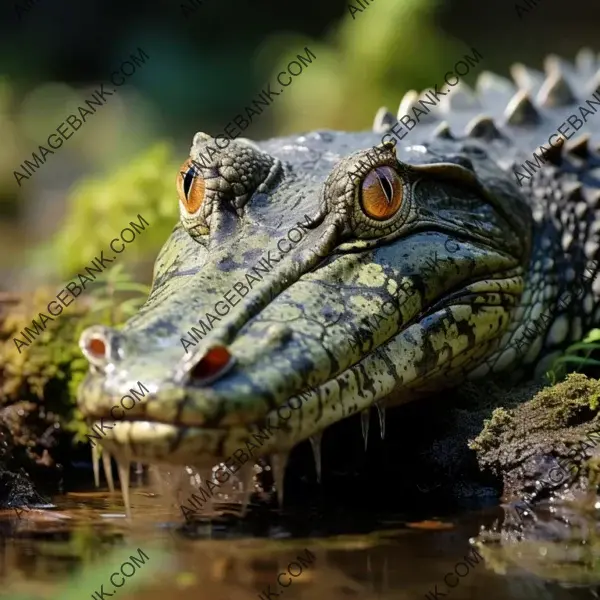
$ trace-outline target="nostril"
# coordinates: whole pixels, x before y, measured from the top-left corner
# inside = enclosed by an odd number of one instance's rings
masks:
[[[207,351],[199,362],[194,366],[190,372],[191,378],[200,383],[207,383],[217,378],[221,375],[233,365],[234,361],[233,357],[226,347],[222,346],[214,346]]]
[[[88,342],[86,347],[89,353],[96,358],[105,358],[107,349],[106,343],[99,337],[92,337]]]
[[[92,326],[82,332],[79,342],[79,347],[84,355],[91,364],[99,368],[104,368],[111,360],[111,355],[115,350],[115,338],[114,333],[110,329],[103,326]]]

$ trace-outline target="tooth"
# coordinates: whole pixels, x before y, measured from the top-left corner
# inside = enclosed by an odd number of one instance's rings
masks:
[[[106,479],[107,479],[108,485],[110,492],[114,492],[115,491],[113,475],[112,472],[111,457],[110,453],[103,449],[102,456],[102,461]]]
[[[92,456],[93,468],[95,487],[98,488],[99,486],[99,462],[100,460],[99,449],[97,445],[92,445]]]
[[[363,438],[364,439],[365,451],[367,450],[368,437],[370,417],[370,408],[369,408],[361,412],[361,426]]]
[[[381,439],[384,440],[385,438],[385,431],[386,411],[385,406],[382,406],[378,403],[376,406],[379,418],[380,429]]]
[[[286,466],[289,456],[289,451],[284,453],[275,454],[271,456],[271,466],[273,473],[273,479],[277,493],[279,507],[282,508],[284,495],[284,479]]]
[[[321,457],[321,444],[323,432],[322,431],[310,437],[309,438],[312,448],[314,457],[317,479],[318,483],[321,483],[321,468],[322,464]]]
[[[127,517],[131,519],[131,510],[129,488],[130,462],[117,459],[119,477],[120,481],[122,495]]]

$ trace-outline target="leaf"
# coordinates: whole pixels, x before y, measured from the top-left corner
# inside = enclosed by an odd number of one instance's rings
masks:
[[[595,329],[591,330],[583,341],[585,343],[600,342],[600,329]]]
[[[569,353],[581,350],[590,352],[594,350],[600,350],[600,343],[586,342],[584,339],[584,341],[572,345],[567,348],[566,352]]]
[[[574,356],[570,356],[566,355],[568,356],[563,356],[556,359],[555,363],[570,363],[588,366],[600,366],[600,361],[588,358]]]

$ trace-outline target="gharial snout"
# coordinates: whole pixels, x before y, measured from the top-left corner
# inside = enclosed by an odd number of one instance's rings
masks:
[[[167,356],[152,357],[148,355],[147,360],[127,361],[126,337],[119,332],[107,326],[92,326],[82,332],[79,342],[80,349],[90,364],[90,374],[85,383],[85,393],[80,395],[80,406],[88,417],[105,417],[110,410],[110,416],[116,420],[132,420],[144,419],[171,422],[167,404],[156,401],[167,396],[173,400],[177,400],[176,390],[196,389],[208,385],[228,372],[235,364],[235,359],[226,346],[215,344],[207,347],[202,355],[192,368],[185,371],[176,363],[170,371],[164,367]],[[145,401],[138,403],[134,402],[140,396],[135,392],[136,388],[140,390]],[[161,369],[151,367],[152,358],[161,364]],[[90,387],[95,387],[96,393],[91,393]],[[120,403],[121,409],[116,408]]]

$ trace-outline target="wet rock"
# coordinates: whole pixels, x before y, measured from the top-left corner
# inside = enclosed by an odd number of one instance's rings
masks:
[[[477,453],[478,462],[483,470],[488,470],[501,478],[503,483],[503,498],[507,500],[522,499],[528,503],[546,498],[571,499],[576,492],[596,491],[600,462],[600,419],[599,415],[600,381],[581,374],[570,374],[563,383],[541,389],[529,400],[511,408],[500,407],[495,409],[481,432],[469,446]]]

